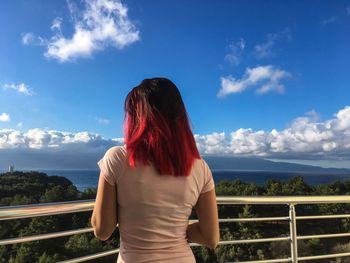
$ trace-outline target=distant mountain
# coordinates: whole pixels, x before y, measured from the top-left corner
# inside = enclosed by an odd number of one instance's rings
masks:
[[[344,174],[350,174],[350,169],[342,168],[325,168],[317,166],[291,163],[283,162],[278,162],[266,160],[261,158],[247,157],[241,157],[219,156],[212,156],[208,155],[203,157],[209,165],[211,169],[223,170],[227,169],[228,170],[257,171],[277,171],[290,172],[313,173],[321,173]]]
[[[66,169],[98,169],[97,162],[104,154],[106,149],[102,148],[95,151],[63,151],[58,150],[44,151],[32,149],[0,149],[0,170],[7,170],[10,165],[14,165],[15,169],[20,170],[57,169],[55,170]],[[204,155],[203,157],[211,167],[211,169],[222,170],[263,171],[293,172],[316,173],[343,174],[350,174],[350,169],[330,168],[324,168],[317,166],[297,164],[292,163],[271,161],[255,157],[241,157]]]

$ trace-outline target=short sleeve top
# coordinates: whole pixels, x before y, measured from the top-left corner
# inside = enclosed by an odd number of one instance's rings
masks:
[[[136,167],[130,167],[125,146],[117,146],[109,149],[98,163],[102,175],[109,184],[116,186],[118,203],[118,220],[121,244],[118,262],[160,262],[180,262],[180,258],[184,258],[184,262],[195,262],[192,252],[187,243],[186,234],[189,218],[200,194],[210,191],[215,188],[213,177],[210,168],[203,159],[196,159],[188,176],[160,175],[152,165],[145,166],[136,162]],[[174,261],[169,261],[169,250],[174,256]],[[147,257],[151,261],[142,261]]]

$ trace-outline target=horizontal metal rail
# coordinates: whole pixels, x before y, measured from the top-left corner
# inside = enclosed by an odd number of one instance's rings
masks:
[[[297,216],[296,219],[301,220],[318,219],[326,219],[343,218],[350,218],[350,214],[337,214],[335,215],[321,215],[305,216]]]
[[[62,202],[48,203],[44,203],[27,205],[11,206],[6,206],[0,207],[0,221],[3,220],[19,219],[35,217],[44,216],[54,215],[58,215],[70,213],[82,212],[89,211],[93,210],[94,204],[94,200],[93,199],[89,200],[83,200]]]
[[[286,241],[290,241],[290,237],[275,237],[273,238],[269,238],[251,239],[231,240],[224,241],[220,241],[219,244],[222,245],[246,244],[251,243],[256,243],[269,242]]]
[[[84,262],[90,260],[99,258],[112,255],[119,253],[119,249],[112,249],[114,250],[110,250],[98,253],[91,255],[80,257],[73,259],[62,261],[56,263],[73,263]]]
[[[286,205],[295,204],[309,204],[344,203],[350,203],[350,195],[345,195],[337,196],[332,196],[217,196],[217,204],[259,204],[269,204],[267,205],[276,204],[288,204]]]
[[[296,227],[296,220],[328,219],[349,218],[350,214],[328,215],[296,216],[294,206],[298,204],[313,204],[350,203],[350,196],[217,196],[217,205],[251,204],[268,205],[274,204],[287,205],[292,208],[292,212],[289,216],[279,217],[243,218],[233,218],[219,219],[220,223],[242,222],[289,221],[290,225]],[[8,220],[17,219],[73,213],[91,211],[94,206],[94,200],[77,201],[54,203],[14,206],[0,207],[0,220]],[[314,260],[350,256],[350,252],[337,254],[319,255],[304,257],[298,257],[296,248],[297,246],[297,240],[319,238],[348,237],[350,233],[342,233],[302,236],[298,236],[294,233],[293,240],[291,236],[281,237],[219,241],[219,245],[229,245],[265,242],[286,241],[291,242],[291,248],[294,253],[292,257],[281,259],[258,260],[252,261],[243,261],[247,263],[288,262],[297,262],[303,260]],[[23,237],[11,238],[0,241],[0,245],[7,245],[31,241],[41,240],[92,232],[92,228],[78,229]],[[118,253],[119,249],[112,250],[68,260],[62,262],[66,263],[81,262]],[[190,246],[199,246],[199,244],[191,243]],[[193,222],[199,220],[189,220]]]
[[[301,261],[315,260],[319,259],[323,259],[334,258],[350,256],[350,252],[348,252],[344,253],[332,254],[323,255],[307,256],[297,258]]]
[[[251,218],[233,218],[219,219],[219,222],[223,223],[230,222],[250,222],[267,221],[288,221],[289,219],[289,217],[265,217],[267,218],[259,217]]]
[[[12,238],[1,240],[0,241],[0,245],[7,245],[21,243],[40,240],[49,239],[55,238],[68,236],[78,234],[93,232],[93,228],[81,228],[83,229],[70,230],[44,234],[40,234],[31,236],[26,236],[22,237]]]
[[[288,262],[292,262],[291,258],[285,258],[283,259],[274,259],[262,260],[246,261],[236,261],[232,263],[273,263]]]
[[[327,234],[315,235],[301,236],[297,236],[297,238],[298,240],[313,239],[330,238],[339,237],[346,237],[350,236],[350,233],[335,233],[333,234]]]
[[[5,220],[27,218],[39,216],[44,216],[89,211],[93,210],[94,204],[94,199],[89,200],[73,201],[66,202],[37,204],[16,206],[8,206],[0,207],[0,220]],[[287,205],[292,204],[310,204],[350,203],[350,196],[217,196],[217,205],[240,204],[259,204],[264,205],[279,204],[283,204]]]

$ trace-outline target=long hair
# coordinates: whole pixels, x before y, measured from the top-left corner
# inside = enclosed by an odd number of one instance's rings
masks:
[[[137,160],[146,166],[152,163],[158,172],[163,175],[185,176],[189,175],[194,161],[200,157],[190,126],[188,116],[182,99],[179,90],[173,82],[165,78],[144,79],[140,84],[132,89],[127,96],[124,105],[125,110],[124,135],[130,166],[135,167]]]

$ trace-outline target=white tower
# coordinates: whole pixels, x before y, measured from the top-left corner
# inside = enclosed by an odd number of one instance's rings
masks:
[[[9,170],[7,170],[11,173],[15,172],[14,171],[14,165],[9,165]]]

